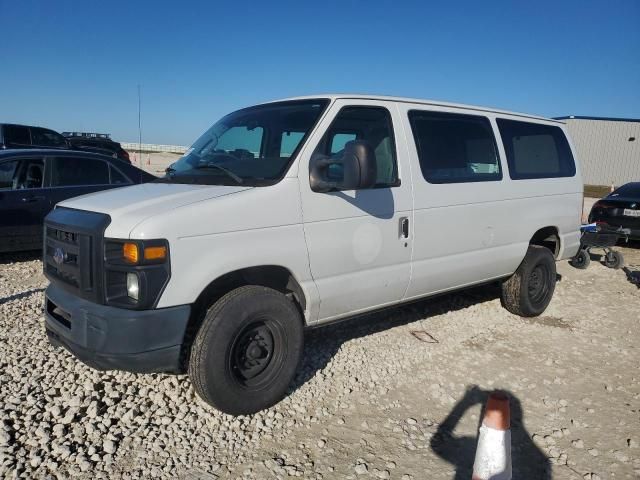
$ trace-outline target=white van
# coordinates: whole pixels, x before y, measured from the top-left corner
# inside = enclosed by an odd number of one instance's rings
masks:
[[[302,356],[304,328],[441,293],[487,282],[502,281],[502,302],[509,311],[522,316],[541,315],[551,300],[556,280],[555,261],[571,258],[578,250],[583,184],[563,122],[485,108],[401,98],[349,95],[323,95],[267,103],[233,112],[211,127],[159,181],[80,197],[61,203],[46,219],[44,269],[51,283],[46,292],[46,329],[51,343],[63,346],[94,368],[149,372],[189,372],[196,392],[208,403],[230,414],[249,414],[274,404],[283,397]]]

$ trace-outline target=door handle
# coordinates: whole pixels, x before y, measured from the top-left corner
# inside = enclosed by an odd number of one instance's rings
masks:
[[[20,200],[24,203],[32,203],[43,200],[46,198],[43,196],[32,196],[30,197],[24,197]]]
[[[400,238],[407,239],[409,236],[409,218],[407,217],[402,217],[399,219],[400,233]]]

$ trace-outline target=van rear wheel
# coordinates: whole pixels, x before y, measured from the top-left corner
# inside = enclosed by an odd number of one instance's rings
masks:
[[[555,260],[552,254],[547,248],[536,245],[530,245],[522,262],[514,274],[502,283],[502,305],[513,314],[525,317],[533,317],[542,314],[551,301],[555,289],[556,277],[556,269]]]
[[[252,414],[273,405],[282,399],[294,376],[303,351],[303,322],[300,314],[293,302],[276,290],[259,286],[244,286],[231,291],[215,303],[208,311],[194,341],[189,362],[189,374],[195,390],[202,399],[222,412],[234,415]]]

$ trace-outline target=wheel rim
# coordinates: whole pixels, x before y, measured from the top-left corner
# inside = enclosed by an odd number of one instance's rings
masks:
[[[262,319],[251,323],[239,331],[232,344],[228,359],[228,371],[237,384],[243,387],[253,389],[259,388],[273,380],[280,370],[283,355],[282,348],[283,333],[278,323],[268,319]]]
[[[531,303],[538,304],[544,301],[549,293],[549,282],[550,270],[546,265],[538,264],[530,273],[528,285],[528,293]]]

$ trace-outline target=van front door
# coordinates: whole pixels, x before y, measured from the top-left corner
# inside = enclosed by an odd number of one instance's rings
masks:
[[[325,321],[399,301],[405,294],[410,279],[412,242],[411,228],[412,206],[411,180],[407,153],[398,135],[402,133],[395,106],[383,102],[338,100],[333,105],[304,149],[299,166],[299,174],[304,227],[312,275],[319,292],[320,302],[318,320]],[[367,141],[376,155],[377,181],[375,188],[321,193],[312,191],[309,180],[309,161],[314,155],[339,156],[348,141]],[[329,171],[329,175],[341,176],[340,168],[334,164]]]

